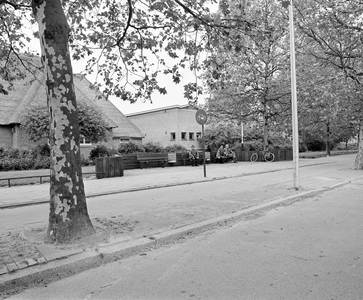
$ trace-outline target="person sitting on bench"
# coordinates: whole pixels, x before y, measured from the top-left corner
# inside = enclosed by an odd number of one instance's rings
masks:
[[[198,166],[199,155],[197,151],[196,150],[194,144],[193,146],[192,144],[191,149],[189,153],[189,157],[191,161],[193,167],[194,166]]]
[[[225,152],[223,145],[223,143],[218,149],[217,153],[216,154],[216,162],[218,162],[222,164],[224,163],[226,159]]]
[[[237,160],[235,152],[230,149],[228,144],[226,144],[224,151],[225,153],[226,161],[231,160],[235,163],[237,162]]]

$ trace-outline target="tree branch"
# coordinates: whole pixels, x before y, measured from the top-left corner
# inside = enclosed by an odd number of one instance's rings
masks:
[[[5,0],[0,0],[0,5],[4,4],[12,6],[15,10],[17,10],[21,8],[31,8],[31,5],[25,5],[13,3],[9,1]]]
[[[128,0],[128,8],[129,12],[128,15],[128,19],[123,33],[121,37],[117,40],[116,44],[119,48],[121,43],[125,38],[128,30],[128,29],[131,25],[132,16],[133,16],[132,0]]]

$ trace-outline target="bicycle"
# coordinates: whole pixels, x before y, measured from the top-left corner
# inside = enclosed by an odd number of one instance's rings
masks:
[[[263,157],[266,162],[273,162],[275,157],[273,153],[269,151],[265,151],[267,152],[264,152]],[[252,162],[256,162],[259,156],[257,152],[256,152],[251,155],[250,160]]]

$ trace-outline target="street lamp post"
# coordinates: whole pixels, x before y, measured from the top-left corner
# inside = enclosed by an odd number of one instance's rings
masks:
[[[293,181],[294,187],[297,191],[299,188],[299,143],[298,126],[297,103],[296,80],[295,55],[295,43],[294,32],[293,11],[292,0],[287,1],[282,1],[283,7],[288,8],[289,12],[290,41],[290,52],[291,74],[291,89],[292,109],[292,113],[293,147],[293,161],[294,165],[293,174]]]

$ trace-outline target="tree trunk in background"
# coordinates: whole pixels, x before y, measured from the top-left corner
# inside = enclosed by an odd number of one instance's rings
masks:
[[[266,111],[265,111],[263,115],[263,145],[263,151],[268,151],[268,119]]]
[[[360,120],[358,136],[358,152],[355,161],[354,169],[359,170],[363,170],[363,120]]]
[[[82,175],[77,107],[73,81],[73,74],[68,45],[69,27],[60,0],[32,0],[33,11],[39,27],[39,34],[42,52],[42,62],[45,68],[46,90],[50,119],[50,137],[51,157],[50,180],[50,208],[48,232],[48,236],[52,241],[63,242],[75,237],[91,234],[95,232],[88,214]]]
[[[330,148],[330,123],[328,120],[326,126],[327,126],[326,131],[326,155],[329,156],[330,156],[331,153]]]
[[[306,134],[306,130],[304,129],[299,130],[301,131],[302,140],[303,144],[303,149],[305,149],[305,151],[308,151],[308,148]]]

